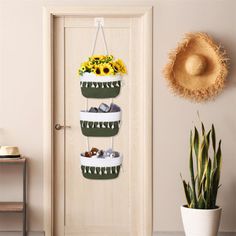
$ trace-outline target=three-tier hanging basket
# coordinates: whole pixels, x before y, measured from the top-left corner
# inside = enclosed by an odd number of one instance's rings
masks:
[[[81,128],[83,135],[87,136],[96,137],[109,137],[113,136],[117,134],[119,130],[121,117],[121,111],[117,112],[99,113],[95,113],[83,111],[81,111],[80,114],[80,122]]]
[[[122,76],[128,72],[125,65],[121,59],[114,59],[113,55],[109,54],[102,24],[98,23],[91,55],[86,61],[82,62],[78,70],[78,74],[80,78],[80,84],[82,95],[87,98],[114,98],[118,96],[120,92]],[[80,111],[80,124],[83,135],[87,136],[87,150],[90,150],[89,145],[89,137],[111,137],[111,150],[113,150],[113,136],[118,134],[121,120],[121,113],[120,108],[116,109],[111,108],[107,111],[102,109],[92,112],[88,108],[88,101],[87,99],[86,111]],[[81,170],[84,177],[88,179],[113,179],[118,177],[122,163],[122,157],[119,152],[103,153],[103,151],[96,148],[92,148],[96,150],[88,151],[80,155]],[[101,30],[106,53],[105,55],[96,55],[94,54],[99,31]],[[106,105],[102,103],[102,105],[106,107]]]
[[[118,177],[122,163],[122,156],[116,157],[107,156],[107,157],[100,158],[95,155],[89,158],[85,157],[81,154],[80,159],[82,173],[85,178],[90,179],[113,179]]]

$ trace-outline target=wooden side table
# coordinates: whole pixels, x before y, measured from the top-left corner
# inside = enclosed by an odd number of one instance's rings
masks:
[[[22,165],[23,171],[23,198],[22,202],[0,202],[0,213],[21,213],[23,217],[22,222],[22,235],[25,236],[27,235],[26,228],[26,172],[27,162],[26,158],[16,158],[18,159],[10,158],[0,158],[0,165]]]

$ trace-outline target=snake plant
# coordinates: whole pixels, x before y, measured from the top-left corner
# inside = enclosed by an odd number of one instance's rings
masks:
[[[182,179],[183,185],[188,207],[198,209],[213,209],[217,208],[216,203],[217,195],[219,187],[221,168],[222,157],[221,148],[221,139],[219,142],[217,147],[216,140],[215,129],[213,123],[210,130],[206,133],[203,123],[201,123],[201,134],[195,126],[193,131],[190,132],[190,152],[189,163],[190,177],[190,182],[186,182],[186,181]],[[212,157],[209,157],[211,153]],[[211,146],[212,152],[210,149]]]

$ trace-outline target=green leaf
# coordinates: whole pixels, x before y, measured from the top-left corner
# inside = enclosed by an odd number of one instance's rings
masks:
[[[202,194],[199,198],[198,203],[199,209],[205,209],[206,207],[206,202]]]
[[[205,139],[206,141],[207,150],[209,150],[210,142],[210,138],[211,130],[209,131],[208,132]]]
[[[221,168],[222,157],[221,148],[221,141],[220,139],[217,151],[216,156],[217,168],[218,166],[220,170]]]
[[[199,181],[201,184],[203,177],[203,175],[206,169],[206,165],[208,160],[208,151],[206,145],[205,139],[203,138],[201,147],[198,158],[198,175]]]
[[[221,142],[220,140],[217,148],[216,141],[216,137],[214,125],[212,124],[211,130],[206,133],[205,128],[203,123],[201,121],[201,129],[202,135],[200,135],[196,127],[194,127],[194,131],[190,133],[190,147],[189,168],[191,180],[190,183],[187,183],[183,180],[184,189],[188,205],[188,207],[192,208],[207,209],[212,209],[216,207],[216,202],[218,190],[220,186],[220,178],[222,161]],[[210,158],[209,153],[209,149],[212,142],[212,144],[214,155],[212,159]],[[195,166],[194,159],[194,155],[196,159],[196,164]]]
[[[191,198],[189,190],[189,186],[187,184],[185,180],[182,180],[184,188],[184,190],[187,202],[188,206],[190,207],[191,202]]]
[[[212,208],[215,208],[216,206],[216,201],[219,187],[220,179],[221,168],[222,162],[221,145],[221,141],[220,139],[217,151],[215,161],[216,159],[216,167],[214,167],[214,174],[212,176],[212,182],[211,180],[212,186]]]
[[[197,159],[199,151],[199,134],[197,129],[196,128],[195,126],[194,129],[194,136],[193,140],[194,150],[196,158]],[[197,168],[198,170],[198,166],[197,164]]]
[[[189,184],[188,185],[188,191],[190,196],[191,202],[189,206],[191,208],[195,208],[196,209],[197,208],[195,204],[195,202],[193,196],[193,191]]]
[[[189,166],[190,170],[191,182],[192,186],[193,198],[193,203],[197,209],[198,206],[197,205],[196,191],[195,188],[195,179],[194,168],[193,163],[192,148],[192,144],[190,147],[190,155]],[[192,135],[192,132],[191,133]],[[191,138],[191,135],[190,136]]]
[[[205,189],[203,188],[205,188],[206,176],[207,175],[203,175],[202,180],[199,187],[198,192],[198,198],[203,194],[204,194]]]
[[[207,159],[207,160],[204,165],[203,170],[202,179],[201,180],[201,184],[205,184],[202,182],[206,180],[206,178],[207,171],[209,160],[211,159]],[[204,185],[203,186],[204,188]]]
[[[209,159],[207,167],[206,176],[205,188],[206,194],[206,205],[208,209],[211,205],[211,181],[210,183],[211,179],[210,181],[211,175],[211,167],[212,169],[211,159]]]
[[[205,143],[204,140],[202,140],[200,146],[197,159],[198,163],[198,179],[201,175],[201,171],[202,159],[202,154]]]
[[[210,202],[210,207],[208,208],[215,208],[216,198],[217,193],[218,189],[217,180],[217,173],[216,169],[213,169],[211,173],[210,182],[211,193]]]
[[[216,138],[214,125],[212,123],[212,129],[210,130],[212,130],[211,134],[212,144],[214,152],[214,156],[215,156],[216,146]]]
[[[221,154],[222,156],[221,151],[221,141],[220,139],[217,151],[214,156],[214,159],[213,168],[217,168],[217,166],[220,166],[221,168]]]
[[[201,122],[202,134],[203,135],[205,135],[205,128],[203,122]]]

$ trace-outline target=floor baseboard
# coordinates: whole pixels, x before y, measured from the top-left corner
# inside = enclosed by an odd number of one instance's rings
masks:
[[[153,236],[184,236],[184,233],[182,232],[154,232]],[[22,232],[0,232],[0,236],[22,236]],[[236,232],[221,232],[220,231],[219,236],[236,236]],[[45,236],[44,232],[29,232],[27,236]]]
[[[18,231],[14,232],[5,232],[1,231],[0,234],[0,236],[22,236],[22,232]],[[45,236],[44,232],[28,232],[27,236]]]
[[[184,236],[184,233],[182,232],[154,232],[153,236]],[[221,232],[217,235],[222,236],[236,236],[236,232]]]

